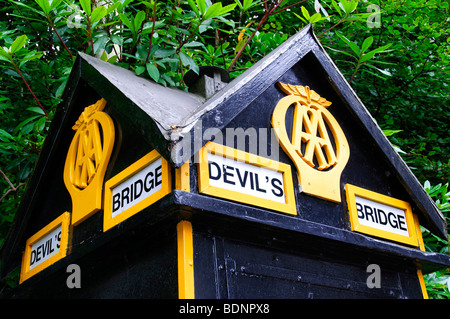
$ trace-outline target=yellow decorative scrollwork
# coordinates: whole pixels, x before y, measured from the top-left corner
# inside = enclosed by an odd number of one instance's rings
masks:
[[[102,193],[103,181],[109,159],[111,155],[114,143],[115,135],[114,125],[110,116],[102,111],[106,105],[106,100],[102,99],[94,104],[85,108],[84,112],[80,116],[72,128],[77,131],[71,143],[66,159],[64,171],[64,181],[72,199],[72,223],[76,225],[102,208]]]
[[[282,91],[289,95],[280,100],[275,108],[272,118],[272,125],[283,149],[288,155],[296,166],[302,191],[322,198],[337,202],[341,202],[340,185],[340,177],[343,170],[348,161],[350,153],[348,143],[344,134],[337,121],[327,109],[332,104],[307,86],[296,86],[279,82],[278,84]],[[291,106],[295,107],[290,138],[286,126],[286,113]],[[330,131],[333,138],[331,140],[328,130]]]

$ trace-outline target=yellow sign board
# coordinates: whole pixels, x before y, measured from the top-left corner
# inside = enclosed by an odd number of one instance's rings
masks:
[[[46,268],[57,261],[65,257],[67,254],[69,239],[70,213],[66,212],[60,216],[34,235],[27,240],[24,254],[22,260],[22,264],[20,278],[20,283]]]
[[[118,174],[110,179],[105,184],[104,232],[152,204],[167,194],[171,193],[171,177],[169,164],[155,149]]]
[[[289,165],[275,161],[249,153],[231,148],[215,143],[210,142],[200,151],[199,172],[199,192],[205,194],[282,212],[288,214],[293,215],[297,215],[293,186],[291,168]]]
[[[415,246],[420,246],[419,237],[417,233],[419,231],[409,203],[404,201],[351,185],[347,184],[345,186],[348,207],[351,225],[351,230],[382,238]]]

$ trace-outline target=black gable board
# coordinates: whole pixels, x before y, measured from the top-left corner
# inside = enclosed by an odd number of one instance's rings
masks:
[[[20,265],[28,239],[65,212],[71,215],[67,255],[33,274],[5,297],[26,298],[41,297],[56,298],[248,298],[423,298],[418,269],[426,273],[450,266],[450,258],[445,255],[424,252],[417,246],[351,231],[345,187],[350,184],[409,203],[422,224],[443,238],[447,238],[446,225],[439,211],[393,148],[322,48],[309,25],[207,100],[196,94],[162,86],[137,76],[133,72],[79,53],[61,102],[58,107],[42,152],[8,237],[2,248],[2,278]],[[197,162],[199,152],[209,140],[203,134],[209,129],[220,130],[223,140],[213,139],[218,144],[225,143],[229,129],[255,129],[260,135],[271,131],[274,111],[278,102],[287,96],[278,82],[298,86],[306,86],[332,103],[328,110],[339,124],[349,144],[350,155],[339,181],[340,200],[330,200],[311,194],[302,186],[293,161],[270,133],[255,153],[282,162],[287,195],[292,182],[292,197],[287,205],[274,204],[265,198],[249,201],[247,196],[204,192],[200,184],[204,182],[204,166]],[[91,116],[85,108],[102,99],[107,101],[102,112],[111,118],[115,131],[114,145],[101,184],[101,209],[86,219],[74,222],[72,199],[63,180],[66,156],[75,133],[72,127],[79,118]],[[166,192],[149,204],[129,206],[128,211],[136,207],[134,214],[106,228],[107,204],[113,206],[120,202],[108,196],[119,177],[126,182],[146,169],[135,165],[157,151],[168,164],[164,180]],[[82,273],[82,289],[68,289],[66,267],[71,264],[80,265]],[[382,287],[369,288],[367,268],[372,263],[381,268]],[[254,145],[248,141],[242,145],[229,146],[251,154]],[[288,132],[293,128],[293,112],[289,109],[284,120]],[[128,205],[129,194],[121,190],[121,206]],[[274,193],[282,191],[274,177],[272,183]],[[156,177],[158,168],[145,175]],[[102,136],[108,136],[107,128],[102,126]],[[136,196],[138,181],[132,183]],[[127,173],[132,168],[134,176]]]
[[[62,151],[57,147],[62,144],[69,144],[72,137],[69,131],[64,131],[64,127],[68,125],[69,118],[74,119],[80,115],[75,111],[71,116],[71,107],[76,99],[84,99],[83,103],[88,104],[93,103],[98,96],[93,98],[86,94],[81,95],[80,93],[90,89],[80,77],[79,69],[81,61],[77,60],[68,81],[70,83],[64,92],[63,97],[65,102],[60,105],[56,111],[40,156],[26,190],[19,208],[15,216],[14,222],[10,230],[7,238],[2,248],[2,264],[1,273],[2,277],[15,268],[20,262],[23,248],[28,237],[43,227],[53,219],[60,213],[49,210],[44,211],[39,214],[34,214],[35,206],[39,206],[43,204],[43,193],[52,194],[52,198],[62,204],[61,209],[65,210],[70,209],[71,203],[69,194],[65,190],[64,184],[61,177],[64,162],[58,154]],[[53,174],[59,174],[58,178],[54,178]],[[47,201],[52,200],[47,196]],[[65,149],[62,154],[68,152]]]
[[[104,181],[117,174],[154,149],[158,150],[169,158],[168,151],[168,143],[161,132],[165,130],[160,126],[139,107],[120,90],[120,84],[114,83],[108,75],[113,78],[119,74],[124,82],[135,87],[137,92],[146,93],[138,86],[142,84],[142,79],[135,76],[132,72],[83,54],[79,53],[70,76],[60,104],[57,109],[33,175],[29,183],[11,229],[1,251],[1,277],[5,276],[20,265],[26,242],[30,237],[63,213],[72,211],[72,201],[63,179],[65,161],[70,144],[75,132],[72,128],[84,109],[102,98],[108,100],[104,112],[110,115],[113,120],[115,128],[115,138],[113,151],[105,175]],[[123,231],[112,230],[108,235],[103,235],[103,215],[101,210],[75,227],[71,232],[72,255],[83,255],[105,242],[105,238],[112,238],[114,233]],[[91,248],[87,249],[81,244],[87,242],[87,238],[92,238]],[[145,80],[151,86],[161,87],[152,82]],[[152,99],[147,99],[147,104],[151,105]],[[62,267],[55,263],[53,268]],[[161,108],[167,110],[166,106]]]

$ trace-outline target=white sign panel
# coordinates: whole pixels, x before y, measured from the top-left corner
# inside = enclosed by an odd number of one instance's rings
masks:
[[[375,228],[404,236],[409,236],[409,231],[404,210],[390,206],[364,198],[357,196],[355,196],[357,215],[358,213],[359,224]]]
[[[61,237],[62,226],[61,225],[55,229],[39,240],[31,246],[31,251],[29,269],[30,270],[59,253],[60,249],[60,245]]]
[[[27,240],[24,253],[22,259],[20,278],[20,283],[21,283],[66,256],[70,236],[69,231],[69,227],[71,220],[71,215],[69,212],[65,212],[32,236]]]
[[[405,201],[388,196],[346,183],[345,187],[351,227],[351,230],[370,235],[415,246],[419,246],[419,241],[418,232],[420,233],[419,225],[416,222],[409,203]]]
[[[161,157],[112,189],[112,216],[113,218],[150,196],[158,191],[162,189],[162,160]]]
[[[223,145],[210,142],[200,151],[200,161],[198,166],[199,180],[199,192],[204,194],[259,207],[292,215],[296,215],[297,213],[290,165],[235,149],[229,148]]]
[[[233,191],[239,192],[243,194],[254,196],[273,201],[285,203],[284,185],[282,173],[273,170],[239,161],[212,154],[208,154],[209,176],[209,182],[211,186]]]

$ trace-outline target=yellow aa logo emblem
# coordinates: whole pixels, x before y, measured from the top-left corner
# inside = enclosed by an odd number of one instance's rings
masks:
[[[312,167],[315,167],[314,158],[317,162],[317,168],[320,170],[326,169],[337,164],[336,156],[332,146],[332,143],[327,132],[323,115],[320,108],[312,104],[310,107],[297,107],[295,111],[294,134],[292,143],[297,153],[306,163]],[[304,155],[302,151],[303,144],[304,145]]]
[[[272,124],[283,149],[289,156],[296,166],[302,191],[316,196],[337,202],[341,202],[340,185],[340,176],[349,158],[349,147],[345,136],[337,121],[326,108],[332,104],[307,86],[295,86],[287,84],[279,83],[280,88],[288,95],[280,100],[275,108],[272,118]],[[292,131],[288,132],[286,126],[286,118],[288,109],[292,107],[294,111],[292,123]]]
[[[77,141],[74,142],[77,144],[77,152],[76,156],[72,182],[74,186],[78,187],[80,189],[86,188],[92,181],[98,169],[101,162],[102,146],[100,132],[100,126],[98,121],[92,120],[93,121],[77,134]]]
[[[72,128],[77,131],[71,143],[66,159],[64,171],[64,181],[72,199],[72,223],[75,225],[84,220],[91,215],[101,209],[103,179],[112,150],[114,144],[115,134],[113,122],[109,115],[102,111],[106,105],[106,101],[103,98],[96,103],[86,108]]]

